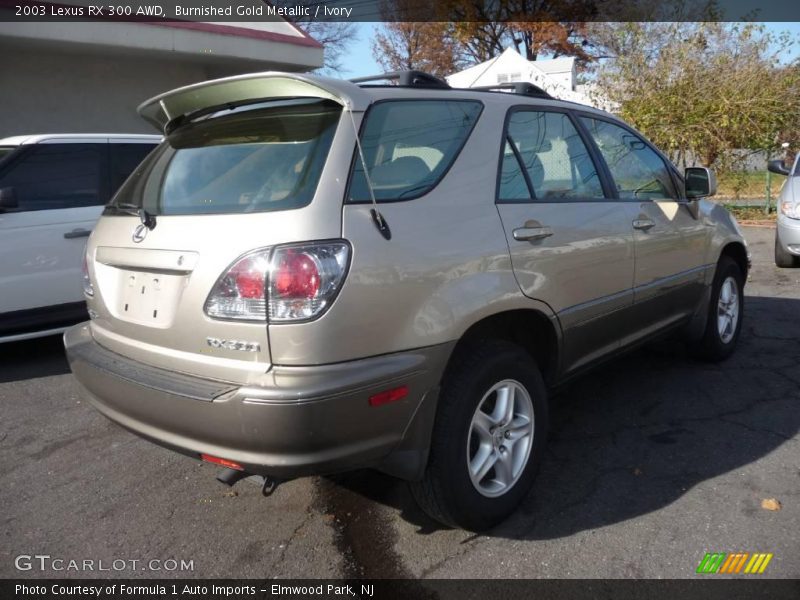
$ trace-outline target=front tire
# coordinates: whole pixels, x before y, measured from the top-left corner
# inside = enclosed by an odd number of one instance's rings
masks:
[[[780,241],[778,234],[776,229],[774,257],[776,266],[783,268],[792,268],[798,266],[798,258],[790,253],[785,249]]]
[[[690,350],[699,359],[714,362],[722,361],[730,356],[735,349],[741,331],[744,303],[743,287],[744,283],[744,276],[738,264],[728,256],[723,256],[718,263],[712,287],[705,330],[702,338]]]
[[[429,459],[422,481],[411,484],[411,491],[421,508],[433,518],[446,525],[474,531],[485,530],[501,522],[515,510],[529,491],[541,461],[547,435],[547,402],[545,385],[534,359],[517,345],[501,340],[490,340],[474,344],[459,355],[457,364],[448,371],[443,382],[431,443]]]

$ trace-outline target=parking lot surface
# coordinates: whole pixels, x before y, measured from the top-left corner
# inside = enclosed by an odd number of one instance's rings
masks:
[[[746,228],[754,261],[746,292],[745,320],[738,352],[724,364],[712,365],[691,361],[678,342],[660,342],[617,359],[571,384],[552,399],[550,441],[540,474],[522,509],[498,528],[482,536],[443,528],[420,513],[403,483],[370,471],[287,482],[268,500],[247,480],[230,490],[215,480],[216,468],[151,445],[104,419],[83,399],[68,369],[58,337],[0,346],[0,431],[1,577],[316,577],[553,578],[692,577],[705,552],[773,552],[765,577],[800,578],[800,270],[777,270],[772,261],[773,229]],[[94,571],[15,569],[16,556],[37,554],[75,561],[94,560]],[[171,569],[170,559],[191,561],[191,570]],[[764,499],[777,499],[781,510],[762,509]]]

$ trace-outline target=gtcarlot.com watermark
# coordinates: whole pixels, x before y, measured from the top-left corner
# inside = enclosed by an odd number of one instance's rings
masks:
[[[123,572],[127,571],[178,572],[194,571],[194,560],[189,560],[168,558],[168,559],[90,559],[85,558],[77,559],[60,557],[43,554],[20,554],[15,557],[14,566],[19,571],[60,572]]]

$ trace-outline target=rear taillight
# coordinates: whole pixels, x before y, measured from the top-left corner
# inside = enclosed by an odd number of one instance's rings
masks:
[[[218,281],[208,298],[205,307],[206,313],[212,318],[278,322],[293,322],[313,319],[321,315],[333,301],[341,286],[348,269],[350,246],[344,241],[325,242],[279,246],[253,252],[237,260]]]
[[[84,294],[88,297],[94,297],[94,289],[91,280],[88,267],[88,259],[87,254],[88,246],[84,250],[83,254],[82,269],[82,274],[83,288]]]

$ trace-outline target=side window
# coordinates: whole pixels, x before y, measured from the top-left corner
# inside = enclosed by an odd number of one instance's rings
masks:
[[[30,211],[60,209],[90,206],[104,204],[108,199],[104,191],[104,162],[107,143],[95,144],[43,144],[34,146],[12,164],[0,179],[0,187],[13,189],[20,211]]]
[[[504,148],[502,161],[498,194],[498,199],[505,201],[530,201],[531,197],[530,191],[520,164],[508,138],[507,138]]]
[[[116,192],[130,175],[143,160],[156,146],[149,143],[112,143],[109,145],[110,153],[110,165],[111,191],[112,195]]]
[[[389,201],[415,198],[429,192],[438,182],[453,162],[469,136],[482,110],[482,103],[474,101],[428,100],[379,102],[369,110],[361,134],[361,142],[376,200]],[[370,196],[361,160],[356,153],[350,184],[350,201],[369,201]]]
[[[659,155],[643,140],[626,129],[606,121],[584,117],[580,118],[589,131],[607,164],[621,199],[679,199],[667,166]]]
[[[562,199],[597,199],[605,196],[595,167],[584,143],[568,116],[562,113],[546,111],[519,110],[512,113],[508,123],[506,144],[501,171],[498,199],[502,201],[539,200],[550,201]],[[520,169],[520,159],[527,174],[533,192],[528,191]],[[523,197],[522,184],[526,186]]]

